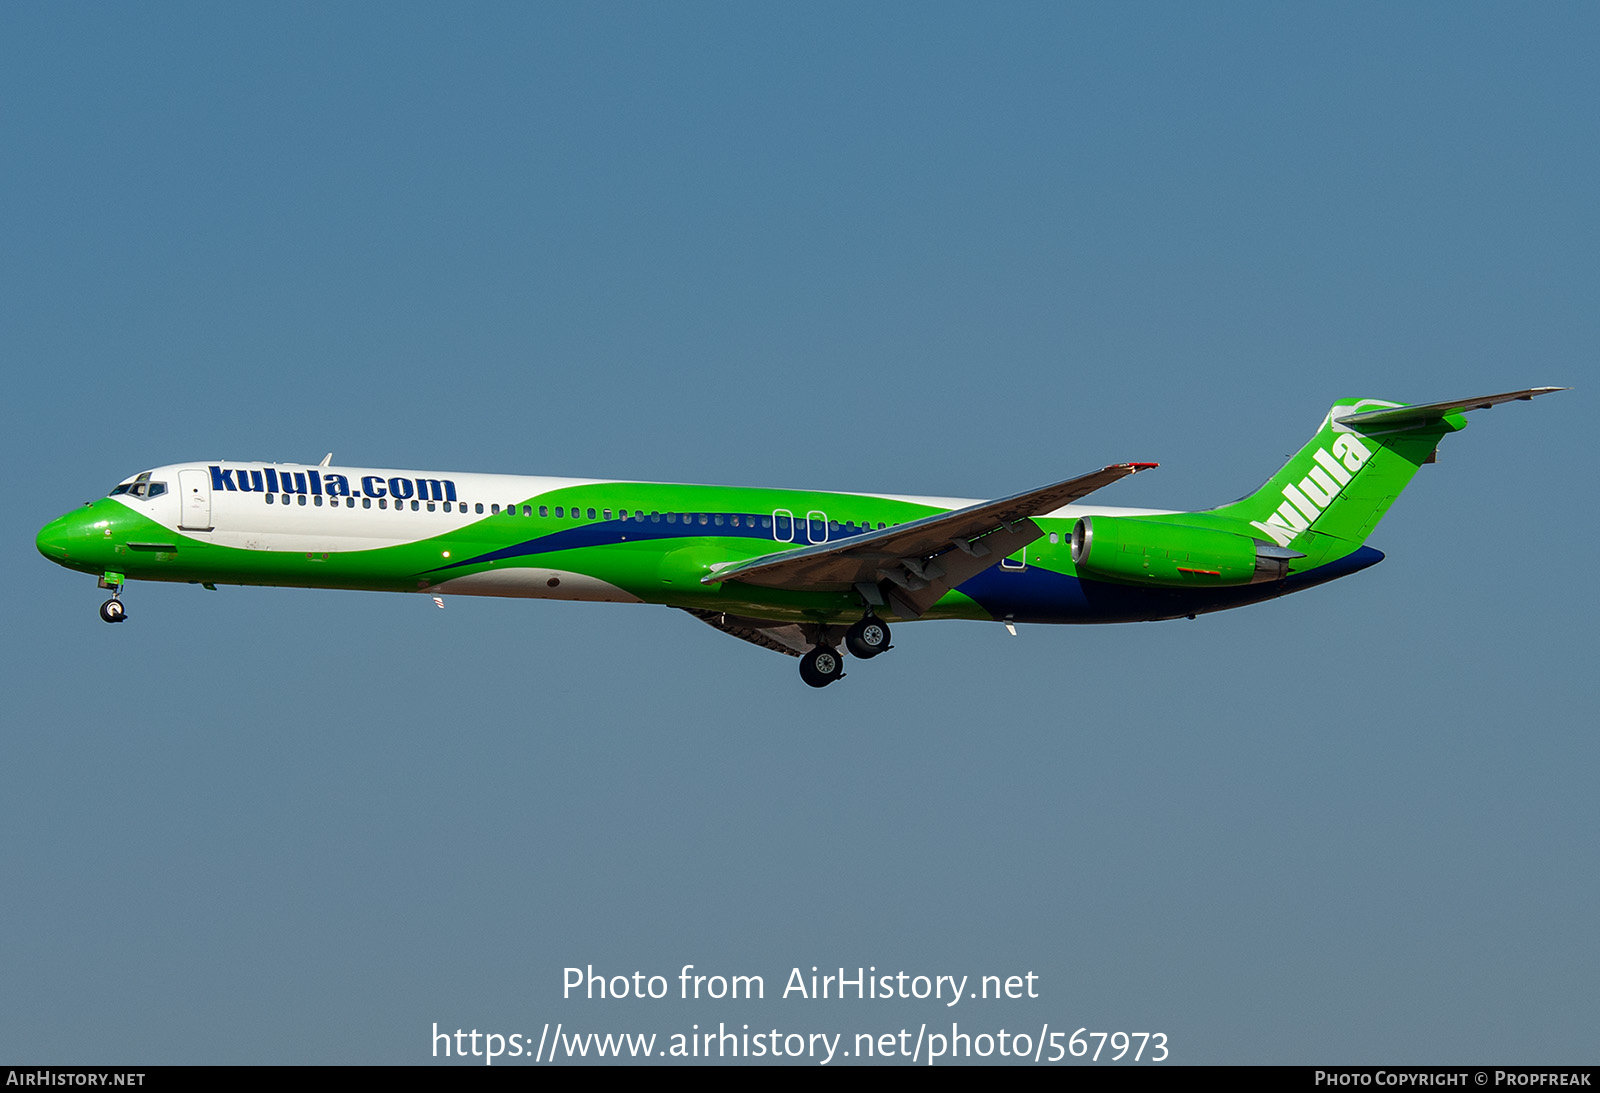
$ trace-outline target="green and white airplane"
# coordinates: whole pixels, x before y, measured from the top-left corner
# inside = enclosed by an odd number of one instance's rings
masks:
[[[47,524],[37,535],[38,551],[59,565],[97,575],[112,595],[99,609],[107,623],[126,619],[121,593],[127,580],[421,592],[436,599],[453,594],[659,604],[679,608],[729,635],[798,658],[804,682],[820,688],[843,676],[840,646],[863,661],[889,650],[891,622],[958,618],[1018,623],[1096,623],[1187,618],[1282,596],[1364,569],[1384,557],[1363,542],[1443,436],[1466,426],[1464,412],[1561,389],[1548,387],[1415,406],[1368,399],[1337,402],[1309,442],[1257,491],[1231,504],[1192,513],[1083,504],[1089,493],[1155,464],[1124,463],[993,501],[833,492],[359,468],[231,461],[176,464],[137,474],[102,498]]]

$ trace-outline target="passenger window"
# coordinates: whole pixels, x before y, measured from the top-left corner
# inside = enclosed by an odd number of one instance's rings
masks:
[[[544,518],[549,516],[549,507],[545,505],[540,505],[538,511],[539,517]]]
[[[362,507],[365,509],[371,509],[371,498],[363,497],[362,502]]]
[[[523,516],[532,518],[532,505],[523,505]]]
[[[676,523],[677,517],[676,513],[670,512],[666,514],[666,521],[669,523]]]
[[[380,509],[387,509],[387,498],[383,497],[378,499],[378,505]]]
[[[275,495],[271,494],[265,494],[265,500],[267,504],[273,504],[275,499]]]
[[[323,499],[321,495],[316,495],[314,498],[315,507],[322,507],[323,503]]]
[[[420,502],[417,500],[412,500],[410,504],[411,511],[419,511],[420,507]],[[431,503],[430,506],[431,509]]]
[[[304,507],[307,503],[307,498],[305,494],[299,494],[297,497],[298,504]]]
[[[475,503],[475,514],[482,514],[484,511],[484,507],[483,503]]]
[[[587,518],[590,520],[594,520],[596,517],[596,510],[592,507],[587,509]]]
[[[554,510],[555,517],[559,519],[564,517],[564,506],[557,506]]]
[[[436,510],[436,506],[433,501],[429,501],[426,506],[428,511],[432,512]],[[415,509],[415,502],[413,506]]]
[[[612,519],[612,510],[608,509],[603,509],[603,518],[608,521]]]
[[[1058,532],[1051,532],[1049,536],[1049,542],[1052,544],[1058,544],[1060,540]]]
[[[500,510],[500,506],[496,503],[491,504],[491,514],[499,514]]]

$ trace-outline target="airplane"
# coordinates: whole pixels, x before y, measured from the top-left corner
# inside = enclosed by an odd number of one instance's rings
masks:
[[[1363,543],[1420,466],[1434,461],[1439,440],[1466,425],[1465,412],[1564,389],[1541,387],[1469,399],[1410,405],[1369,398],[1335,402],[1309,442],[1258,490],[1230,504],[1194,513],[1084,504],[1091,492],[1157,465],[1132,461],[994,500],[344,467],[310,465],[222,460],[168,465],[131,476],[102,497],[43,526],[37,550],[61,566],[95,575],[112,596],[99,609],[106,623],[126,621],[122,592],[127,580],[419,592],[443,607],[445,594],[658,604],[678,608],[722,632],[798,659],[803,682],[821,688],[843,678],[843,656],[866,661],[890,649],[891,625],[915,620],[968,619],[1018,623],[1102,623],[1186,618],[1277,598],[1366,569],[1385,556]]]

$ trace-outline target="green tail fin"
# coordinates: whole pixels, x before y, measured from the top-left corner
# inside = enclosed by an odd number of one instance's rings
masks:
[[[1213,511],[1218,515],[1247,522],[1261,537],[1316,557],[1362,544],[1423,463],[1430,462],[1441,438],[1466,426],[1463,412],[1563,389],[1539,388],[1472,399],[1409,406],[1369,399],[1336,402],[1312,439],[1254,494]]]

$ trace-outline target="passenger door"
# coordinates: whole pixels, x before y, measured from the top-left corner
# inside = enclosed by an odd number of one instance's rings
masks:
[[[178,487],[180,506],[179,529],[209,531],[213,527],[211,515],[210,486],[208,472],[200,469],[178,471]]]

